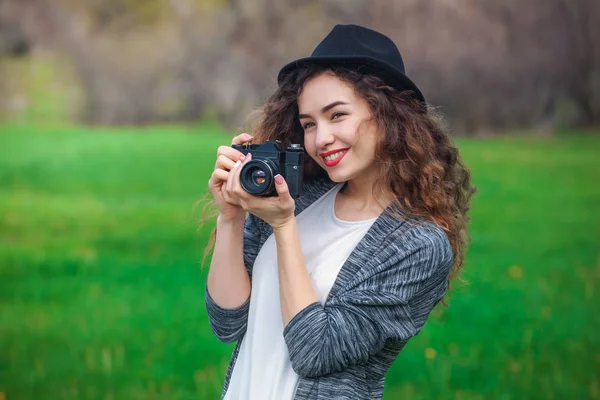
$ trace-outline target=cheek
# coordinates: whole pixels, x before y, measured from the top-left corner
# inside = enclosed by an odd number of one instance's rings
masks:
[[[348,120],[342,122],[339,128],[340,135],[340,139],[347,144],[351,146],[364,147],[364,140],[360,137],[365,135],[362,131],[363,129],[359,121],[353,120]]]
[[[314,159],[316,158],[315,150],[315,146],[311,136],[305,134],[304,139],[304,147],[307,154],[309,156]]]
[[[365,132],[356,138],[357,140],[355,146],[357,152],[361,157],[366,159],[373,160],[375,156],[377,139],[378,138],[374,135],[367,133],[369,132]]]

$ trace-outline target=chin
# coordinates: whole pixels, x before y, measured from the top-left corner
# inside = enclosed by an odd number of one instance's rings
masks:
[[[338,183],[341,183],[346,182],[350,180],[350,177],[346,174],[340,173],[336,173],[331,171],[327,171],[329,177],[331,181]]]
[[[333,176],[329,175],[330,180],[336,183],[342,183],[347,181],[347,179]]]

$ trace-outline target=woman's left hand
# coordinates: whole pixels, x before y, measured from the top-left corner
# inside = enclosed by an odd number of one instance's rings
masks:
[[[228,195],[239,200],[239,205],[246,211],[260,218],[269,224],[275,230],[284,226],[294,219],[295,202],[289,192],[288,186],[281,174],[275,177],[275,186],[278,196],[272,197],[264,197],[252,195],[248,193],[241,187],[240,180],[240,173],[243,165],[251,160],[251,154],[247,154],[243,163],[239,162],[235,165],[228,177],[227,183],[222,187]]]

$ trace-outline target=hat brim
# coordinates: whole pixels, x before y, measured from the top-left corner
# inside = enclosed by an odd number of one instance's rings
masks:
[[[358,69],[360,73],[372,74],[380,77],[391,86],[400,91],[414,91],[414,97],[423,102],[425,102],[424,96],[415,84],[401,71],[390,65],[373,58],[367,57],[330,56],[324,57],[313,56],[299,59],[285,65],[280,71],[278,75],[278,83],[280,84],[286,76],[293,73],[298,69],[310,64],[327,65],[336,65],[345,66]]]

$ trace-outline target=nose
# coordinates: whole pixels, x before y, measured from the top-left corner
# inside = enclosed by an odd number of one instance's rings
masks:
[[[322,151],[330,146],[335,140],[334,131],[333,133],[333,128],[330,124],[322,123],[317,126],[315,141],[315,143],[317,150]]]

